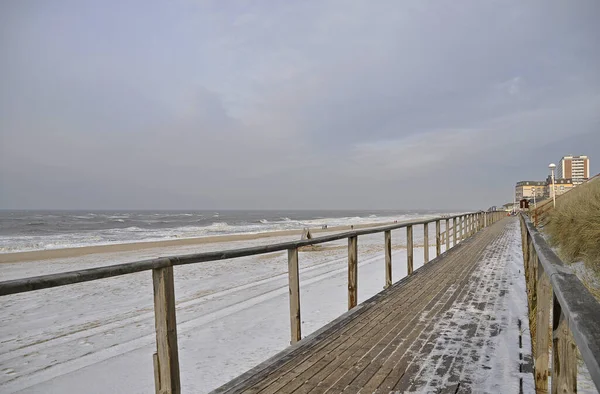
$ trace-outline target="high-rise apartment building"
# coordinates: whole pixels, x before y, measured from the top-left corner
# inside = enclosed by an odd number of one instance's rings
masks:
[[[564,156],[559,162],[557,166],[557,172],[555,176],[558,179],[572,179],[574,186],[582,183],[589,178],[589,158],[586,156],[574,156],[570,155],[568,156]]]

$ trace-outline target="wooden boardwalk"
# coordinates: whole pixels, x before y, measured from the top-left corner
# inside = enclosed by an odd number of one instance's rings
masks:
[[[424,384],[428,388],[427,392],[470,392],[471,371],[469,365],[486,366],[486,339],[499,334],[502,322],[494,322],[495,311],[506,290],[507,270],[503,269],[502,253],[507,253],[509,241],[519,237],[517,219],[507,218],[483,230],[387,289],[340,317],[310,336],[218,389],[214,393],[337,393],[342,392],[383,393],[423,390]],[[464,319],[464,313],[469,314],[469,319]]]

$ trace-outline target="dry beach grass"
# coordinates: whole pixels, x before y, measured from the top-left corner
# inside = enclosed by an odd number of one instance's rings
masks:
[[[569,263],[583,261],[587,268],[595,273],[596,277],[600,277],[600,179],[596,179],[580,186],[556,201],[556,209],[550,213],[548,222],[544,231],[549,235],[551,244],[558,247],[560,256],[563,260]]]

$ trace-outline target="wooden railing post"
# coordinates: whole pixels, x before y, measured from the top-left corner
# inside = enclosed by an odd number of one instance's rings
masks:
[[[466,216],[464,215],[462,216],[461,217],[461,240],[464,240],[466,237],[466,225],[465,227],[466,220]]]
[[[445,238],[446,252],[449,248],[450,250],[450,232],[449,228],[450,224],[450,219],[446,219],[445,222]]]
[[[567,393],[577,393],[577,349],[561,306],[555,294],[553,298],[553,344],[552,349],[553,353],[552,382],[552,394]]]
[[[152,270],[154,297],[155,321],[157,352],[154,358],[155,374],[155,383],[160,384],[156,391],[157,393],[166,394],[180,394],[181,390],[180,383],[180,379],[176,325],[175,295],[174,289],[173,266],[168,266],[163,268],[156,268]]]
[[[294,248],[292,249],[288,249],[288,274],[289,292],[290,314],[291,344],[293,344],[301,340],[301,314],[300,303],[299,280],[298,248]]]
[[[553,295],[549,277],[544,271],[540,263],[534,262],[537,266],[538,276],[535,298],[537,299],[536,306],[536,336],[535,361],[534,365],[535,369],[535,383],[536,391],[544,393],[548,391],[549,346],[550,315],[551,303]],[[534,259],[537,259],[537,255],[534,255]]]
[[[358,284],[358,266],[357,255],[358,249],[357,240],[357,236],[353,236],[348,238],[348,310],[352,309],[357,305],[358,291],[357,292]]]
[[[429,236],[428,223],[425,223],[424,226],[424,263],[427,263],[429,260]]]
[[[413,230],[412,225],[408,225],[406,228],[407,234],[407,271],[408,275],[409,275],[413,273]]]
[[[441,253],[441,242],[440,235],[441,227],[440,229],[441,224],[440,223],[440,219],[436,220],[436,257],[440,255]]]
[[[453,219],[453,245],[454,247],[457,243],[457,219],[455,216]]]
[[[385,260],[385,288],[391,287],[392,283],[392,259],[391,236],[391,231],[385,231],[384,236]]]

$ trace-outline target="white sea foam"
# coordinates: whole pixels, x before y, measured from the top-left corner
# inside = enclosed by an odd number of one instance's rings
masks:
[[[319,228],[325,225],[329,227],[356,225],[370,223],[379,223],[409,220],[424,217],[433,217],[438,215],[433,213],[428,215],[416,214],[402,214],[391,216],[381,216],[371,215],[362,217],[356,216],[352,217],[320,218],[305,220],[297,220],[287,217],[281,217],[277,220],[262,219],[257,222],[232,225],[222,221],[216,221],[208,225],[192,225],[167,228],[144,228],[137,226],[131,226],[124,228],[114,228],[98,230],[90,230],[73,233],[69,233],[45,235],[0,235],[0,253],[7,253],[21,251],[39,250],[97,245],[167,240],[172,239],[191,238],[215,235],[268,232],[284,230],[299,229],[306,227]],[[169,223],[169,220],[156,219],[157,215],[165,216],[165,214],[149,214],[148,217],[154,217],[146,223]],[[123,223],[125,215],[111,215],[114,216],[123,216],[114,220]],[[90,215],[78,215],[78,218],[92,219]],[[194,214],[182,214],[186,216],[194,216]],[[220,214],[215,213],[215,218]]]

